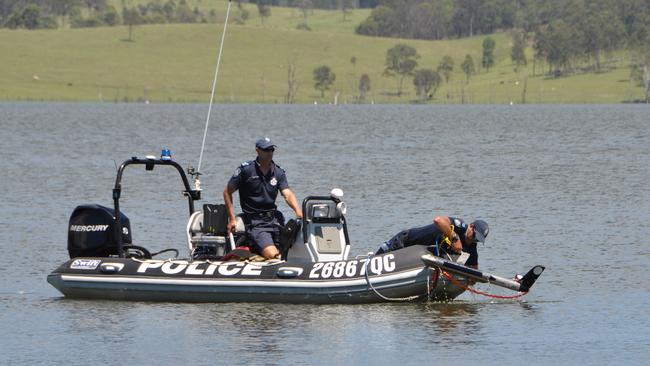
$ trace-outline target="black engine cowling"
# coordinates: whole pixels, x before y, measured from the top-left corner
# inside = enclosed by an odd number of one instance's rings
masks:
[[[114,217],[114,210],[110,208],[96,204],[76,206],[69,220],[68,241],[68,251],[71,258],[79,257],[83,256],[88,257],[105,257],[118,254]],[[131,235],[130,221],[124,214],[120,213],[120,219],[122,227],[122,244],[131,244],[132,240]]]

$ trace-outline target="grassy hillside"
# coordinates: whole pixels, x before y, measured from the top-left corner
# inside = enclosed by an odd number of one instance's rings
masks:
[[[368,10],[357,10],[344,21],[342,11],[315,10],[306,20],[313,31],[299,31],[294,27],[305,20],[298,9],[273,8],[270,18],[263,24],[257,15],[257,8],[247,4],[251,16],[244,25],[229,24],[218,83],[216,100],[222,102],[249,102],[282,103],[287,90],[287,61],[291,56],[296,62],[299,85],[297,101],[302,103],[331,102],[338,91],[338,103],[353,102],[358,90],[359,77],[366,72],[371,78],[371,89],[367,99],[376,103],[406,103],[416,99],[411,79],[404,82],[405,95],[396,97],[397,79],[382,76],[386,50],[401,42],[415,47],[420,55],[419,66],[435,69],[442,56],[449,55],[456,61],[455,71],[450,83],[442,86],[435,95],[433,103],[520,103],[526,85],[526,100],[530,103],[617,103],[642,97],[641,89],[630,82],[625,56],[621,53],[609,72],[551,79],[541,76],[532,76],[532,64],[518,75],[514,73],[509,57],[510,39],[506,34],[493,35],[497,44],[497,65],[487,73],[481,71],[466,84],[459,66],[465,55],[470,53],[478,64],[480,58],[482,37],[448,41],[420,41],[362,37],[353,34],[353,27],[368,15]],[[223,24],[170,24],[134,27],[133,42],[124,41],[128,35],[127,27],[45,30],[33,31],[0,29],[0,100],[45,100],[124,101],[149,100],[153,102],[208,102]],[[329,65],[337,75],[335,84],[322,100],[313,86],[312,70],[321,65]],[[217,3],[217,16],[225,16],[225,2]],[[231,16],[237,11],[234,5]]]

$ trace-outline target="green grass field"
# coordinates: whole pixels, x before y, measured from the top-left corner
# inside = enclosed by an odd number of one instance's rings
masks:
[[[359,77],[366,72],[371,78],[371,88],[366,102],[383,103],[408,103],[416,100],[412,79],[404,81],[404,95],[396,97],[398,79],[382,76],[386,51],[398,43],[406,43],[416,48],[421,57],[418,61],[419,67],[435,69],[442,56],[451,55],[456,63],[454,74],[450,82],[441,86],[431,103],[521,103],[525,84],[527,103],[617,103],[642,98],[642,89],[630,81],[626,55],[621,53],[608,72],[585,74],[554,79],[539,75],[532,76],[532,64],[516,75],[509,59],[510,37],[506,34],[495,34],[497,65],[487,73],[482,71],[466,83],[459,65],[468,53],[479,63],[483,36],[451,41],[423,41],[362,37],[354,34],[354,27],[369,14],[368,10],[356,10],[344,21],[342,11],[315,10],[306,20],[313,31],[299,31],[294,28],[304,20],[300,9],[272,8],[271,16],[263,24],[254,5],[245,4],[251,16],[244,25],[229,24],[215,99],[219,102],[250,103],[282,103],[287,92],[287,67],[289,58],[295,60],[299,85],[296,101],[300,103],[329,103],[338,95],[338,103],[353,103],[358,92]],[[134,28],[133,41],[129,43],[127,26],[29,31],[1,29],[0,34],[0,100],[97,101],[208,102],[223,24],[175,24],[138,26]],[[336,74],[336,82],[323,98],[313,87],[312,70],[320,65],[329,65]],[[214,2],[218,17],[225,17],[226,2]],[[238,11],[233,5],[231,17]]]

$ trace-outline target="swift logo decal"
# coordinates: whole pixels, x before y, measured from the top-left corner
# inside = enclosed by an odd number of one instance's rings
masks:
[[[101,262],[101,260],[81,259],[75,259],[70,265],[70,269],[91,270],[93,270],[97,268]]]

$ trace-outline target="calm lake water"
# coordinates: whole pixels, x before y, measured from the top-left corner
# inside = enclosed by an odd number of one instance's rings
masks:
[[[39,103],[0,103],[0,161],[2,184],[0,199],[0,365],[58,364],[75,365],[101,364],[268,365],[357,364],[381,365],[406,364],[646,364],[650,353],[650,107],[633,105],[517,106],[330,106],[219,105],[214,108],[202,165],[204,202],[220,202],[222,189],[238,164],[254,157],[254,140],[267,134],[278,143],[275,160],[287,170],[289,181],[301,201],[306,195],[327,194],[334,186],[344,189],[353,255],[370,251],[399,230],[429,223],[436,213],[488,220],[492,230],[486,244],[479,248],[481,269],[508,277],[542,263],[547,269],[530,293],[521,300],[495,300],[466,293],[450,304],[425,303],[330,306],[271,304],[192,304],[66,300],[46,282],[46,275],[67,259],[67,220],[78,204],[97,203],[110,206],[116,166],[132,156],[158,155],[162,147],[168,147],[183,166],[198,164],[207,105],[138,105]],[[135,243],[156,250],[185,247],[183,232],[187,215],[187,201],[180,195],[181,183],[173,171],[126,170],[121,208],[130,219]],[[480,290],[506,295],[508,290],[479,284]]]

